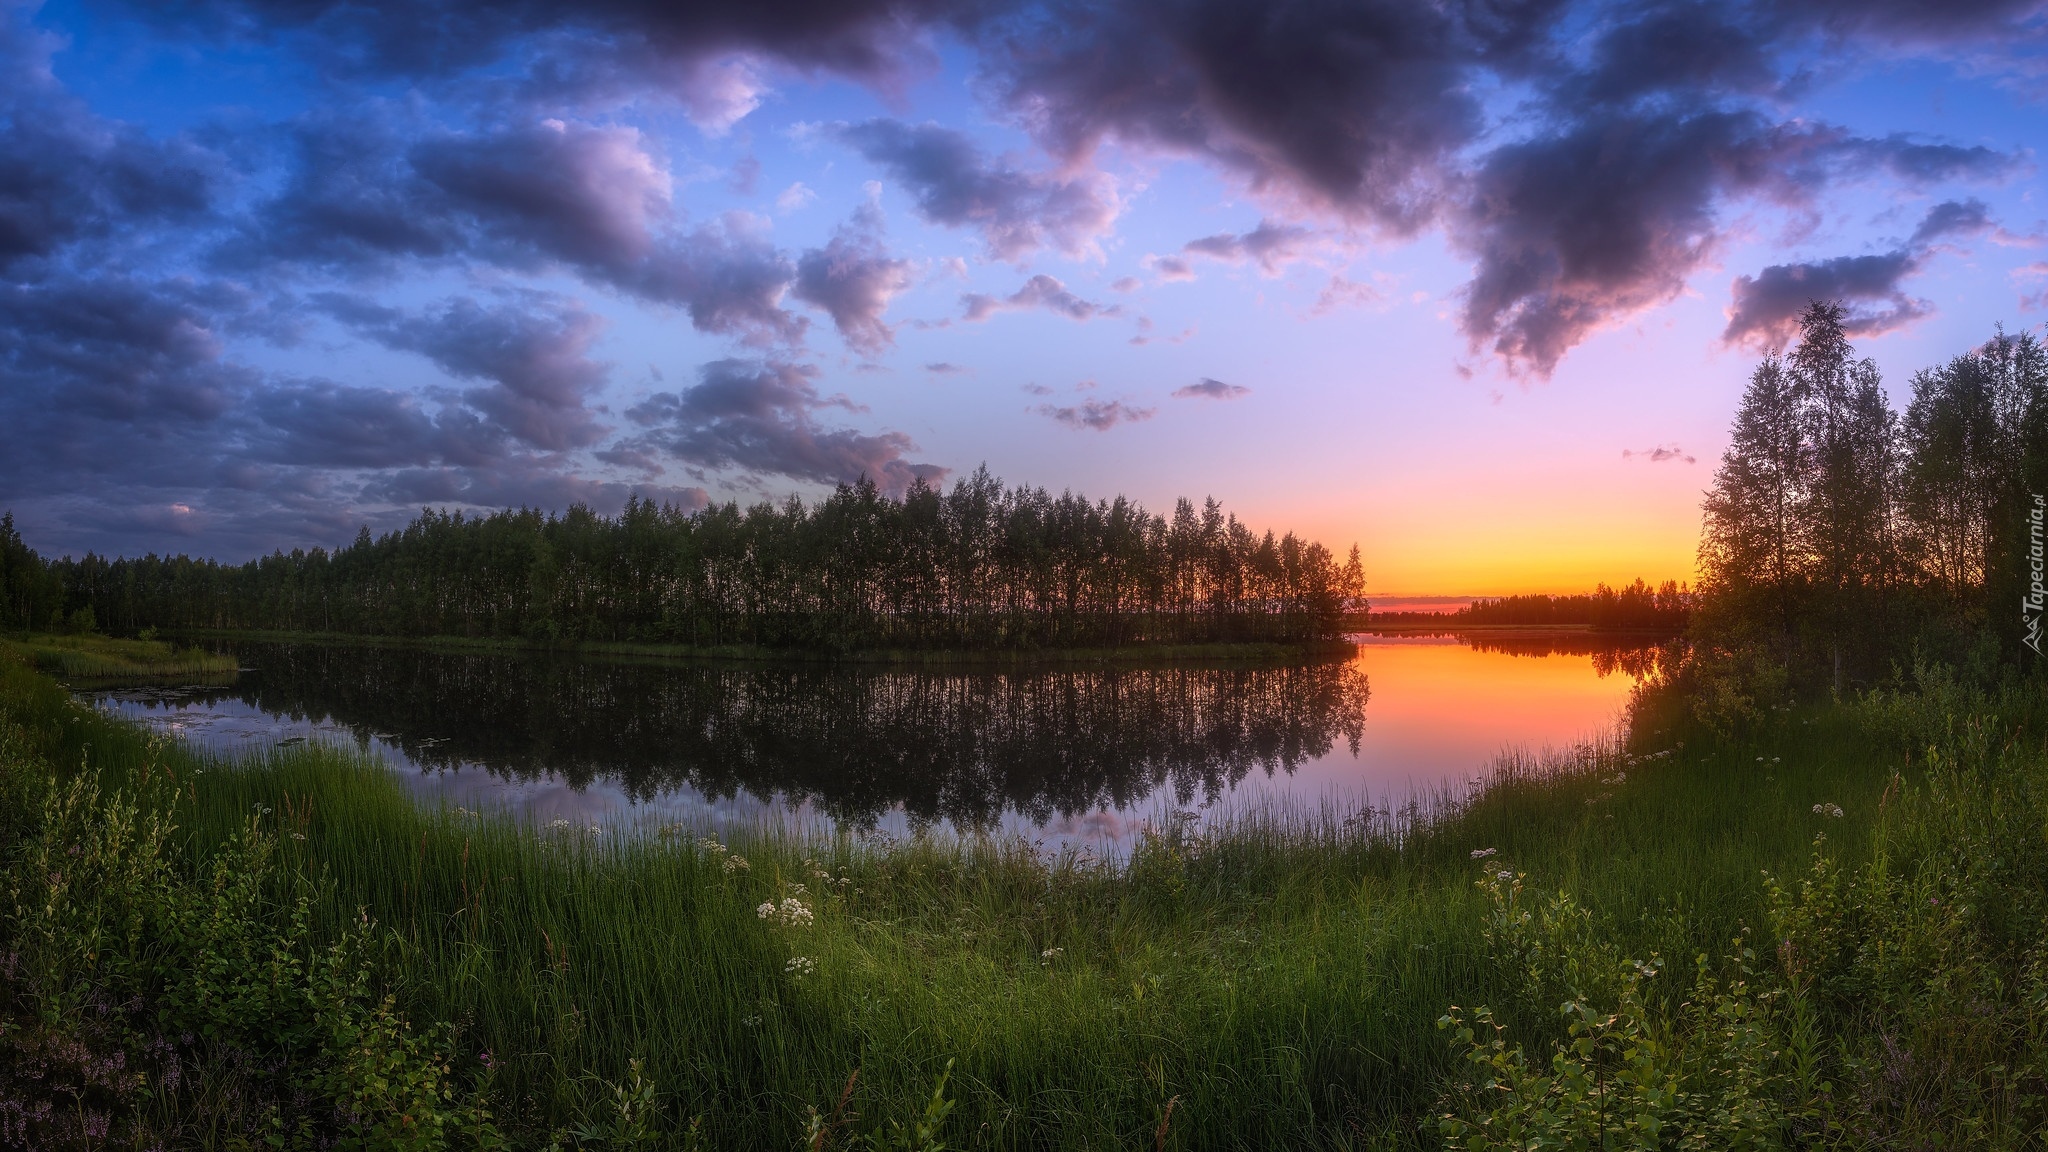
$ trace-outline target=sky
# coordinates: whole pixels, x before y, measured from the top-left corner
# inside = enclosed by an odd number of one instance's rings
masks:
[[[1811,297],[1845,301],[1856,340],[1903,407],[1914,371],[2048,318],[2048,211],[2037,196],[2048,122],[2048,7],[2039,0],[1823,0],[1807,3],[1591,3],[1584,0],[759,0],[746,4],[672,0],[0,2],[0,505],[45,553],[186,553],[234,560],[396,528],[424,507],[620,507],[631,493],[681,506],[818,497],[865,474],[887,489],[952,481],[982,465],[1006,481],[1145,503],[1212,496],[1247,523],[1363,550],[1371,590],[1386,595],[1507,594],[1692,577],[1699,511],[1745,380]]]

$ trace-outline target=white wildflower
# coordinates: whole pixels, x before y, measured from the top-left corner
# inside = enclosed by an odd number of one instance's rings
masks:
[[[1470,852],[1471,858],[1476,860],[1488,858],[1496,855],[1498,850],[1495,848],[1486,848],[1484,849],[1476,849]]]
[[[699,847],[713,855],[723,855],[729,850],[715,838],[706,837],[698,841]]]
[[[814,920],[814,912],[796,897],[787,897],[779,903],[765,902],[756,907],[757,917],[789,928],[808,927]]]
[[[1839,805],[1831,803],[1821,803],[1813,806],[1811,810],[1813,814],[1827,816],[1833,818],[1839,818],[1844,816],[1844,811]]]
[[[1495,878],[1500,881],[1508,881],[1513,879],[1513,873],[1508,870],[1502,870],[1497,872]]]
[[[1042,966],[1048,965],[1055,959],[1063,954],[1064,949],[1059,947],[1049,947],[1041,951],[1040,957]]]
[[[562,818],[558,818],[549,822],[549,828],[557,830],[566,830],[572,826],[567,819]]]
[[[748,861],[743,857],[737,854],[729,854],[723,861],[723,871],[728,874],[746,871],[750,868]]]
[[[815,961],[810,958],[802,956],[794,956],[785,964],[785,973],[791,976],[794,980],[799,981],[815,973],[817,967]]]

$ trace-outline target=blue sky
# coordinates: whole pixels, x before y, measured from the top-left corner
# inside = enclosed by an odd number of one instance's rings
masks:
[[[1249,522],[1363,547],[1375,590],[1491,594],[1690,574],[1697,510],[1746,375],[1809,295],[1844,299],[1899,404],[1914,370],[2048,317],[2048,214],[2039,201],[2045,21],[2040,3],[1631,4],[1157,0],[1044,4],[778,0],[756,5],[199,0],[185,4],[0,4],[0,503],[38,548],[247,556],[397,526],[421,506],[617,506],[633,491],[683,505],[819,494],[865,473],[892,487],[988,467],[1008,480],[1165,505],[1212,493]]]

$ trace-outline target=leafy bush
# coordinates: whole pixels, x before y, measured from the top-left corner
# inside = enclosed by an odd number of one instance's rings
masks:
[[[105,794],[90,770],[61,782],[45,773],[18,727],[0,725],[0,766],[7,798],[35,814],[10,846],[0,887],[0,1145],[26,1149],[89,1148],[111,1143],[387,1149],[493,1148],[504,1143],[484,1101],[489,1076],[458,1076],[446,1027],[415,1030],[399,1010],[399,990],[380,977],[371,922],[321,946],[309,929],[317,893],[303,871],[285,864],[269,808],[253,810],[242,832],[200,869],[187,870],[174,843],[171,815],[179,786],[159,764],[148,765],[133,789]]]

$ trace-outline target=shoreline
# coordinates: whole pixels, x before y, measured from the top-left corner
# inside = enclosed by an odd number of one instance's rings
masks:
[[[929,666],[1003,667],[1058,665],[1138,665],[1162,663],[1286,663],[1348,658],[1356,654],[1357,644],[1346,638],[1288,644],[1266,642],[1128,646],[1111,648],[962,650],[879,649],[837,653],[747,645],[691,645],[602,641],[544,643],[515,638],[442,636],[402,637],[329,632],[223,629],[178,630],[175,634],[184,639],[407,648],[447,652],[543,653],[671,661]]]

